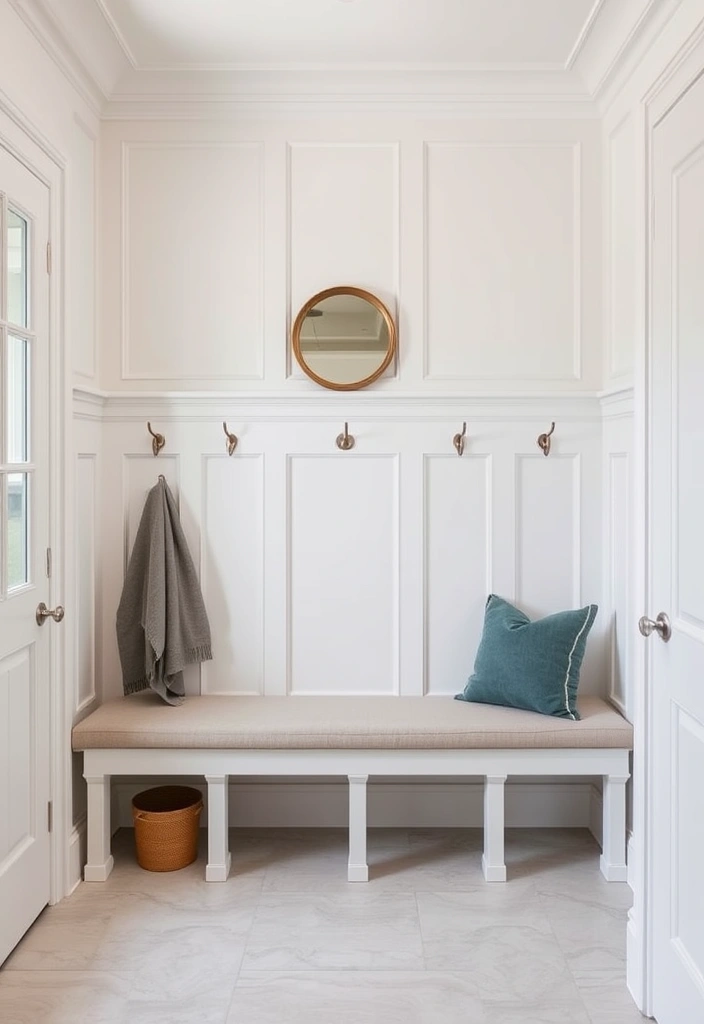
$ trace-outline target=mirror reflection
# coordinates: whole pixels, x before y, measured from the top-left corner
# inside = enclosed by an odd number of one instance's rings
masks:
[[[391,362],[395,347],[395,328],[389,313],[376,296],[351,288],[337,288],[321,293],[304,306],[297,318],[293,334],[293,347],[298,361],[307,374],[324,386],[342,390],[350,390],[365,386],[375,380]]]

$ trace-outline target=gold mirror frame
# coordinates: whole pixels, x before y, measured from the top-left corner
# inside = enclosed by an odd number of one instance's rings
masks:
[[[306,302],[297,315],[292,328],[292,348],[297,361],[308,377],[323,387],[338,391],[349,391],[363,389],[378,379],[393,361],[397,347],[397,334],[395,322],[388,309],[380,299],[368,291],[351,286],[336,286],[319,292]],[[337,295],[350,295],[363,299],[375,307],[385,321],[389,340],[386,354],[381,364],[374,372],[364,379],[349,383],[338,383],[319,376],[307,364],[301,349],[301,330],[306,316],[317,304],[328,298]]]

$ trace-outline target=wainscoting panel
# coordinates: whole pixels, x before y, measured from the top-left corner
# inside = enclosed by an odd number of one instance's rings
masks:
[[[433,379],[504,378],[575,380],[581,377],[581,151],[578,143],[507,142],[497,143],[428,143],[426,149],[425,188],[426,218],[426,376]]]
[[[481,634],[487,594],[492,591],[491,509],[492,495],[491,456],[466,454],[460,459],[454,454],[426,456],[424,460],[425,606],[425,694],[454,694],[461,690],[470,672]]]
[[[263,144],[256,142],[163,141],[122,143],[121,224],[122,278],[122,380],[150,380],[257,379],[263,376],[264,285],[263,194]]]
[[[264,456],[260,454],[245,455],[235,458],[223,453],[219,456],[204,456],[203,461],[203,498],[201,556],[201,583],[213,635],[216,639],[215,658],[201,667],[201,692],[262,694],[264,682],[264,566]]]
[[[542,609],[560,610],[579,606],[581,599],[580,568],[580,455],[552,453],[546,458],[538,450],[535,455],[519,455],[516,460],[516,497],[515,504],[516,526],[516,597],[530,614],[539,614]]]
[[[97,489],[97,454],[78,454],[75,466],[75,545],[77,569],[76,580],[77,615],[75,619],[76,683],[75,710],[79,712],[96,697],[96,617],[97,561],[96,536],[98,524]]]
[[[399,693],[399,609],[398,460],[396,456],[352,455],[346,459],[335,456],[292,456],[289,461],[289,584],[289,664],[288,693],[389,694]]]
[[[296,143],[289,145],[288,187],[289,219],[289,322],[308,298],[324,287],[343,283],[371,289],[382,299],[396,316],[400,260],[399,213],[399,146],[394,143]]]

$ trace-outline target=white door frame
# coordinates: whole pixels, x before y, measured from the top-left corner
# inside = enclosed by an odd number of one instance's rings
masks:
[[[49,474],[49,541],[53,554],[52,576],[49,582],[49,606],[65,602],[69,580],[66,570],[73,555],[73,543],[66,526],[70,519],[67,506],[71,504],[71,466],[67,445],[71,435],[67,418],[69,411],[70,362],[65,351],[63,251],[64,245],[65,159],[0,89],[0,143],[21,163],[46,185],[49,191],[49,236],[52,254],[52,270],[49,282]],[[51,630],[50,640],[50,718],[51,740],[50,763],[50,797],[54,810],[51,836],[50,901],[55,904],[67,894],[69,886],[69,839],[72,827],[71,816],[71,730],[73,711],[71,696],[73,646],[69,640],[73,632],[65,626]],[[69,623],[77,611],[69,605],[66,616]]]
[[[649,555],[651,525],[648,512],[651,505],[652,469],[651,416],[652,315],[653,167],[653,135],[655,127],[701,74],[704,67],[704,25],[703,21],[696,31],[678,51],[643,98],[638,113],[639,136],[644,142],[638,169],[643,189],[641,196],[642,222],[638,244],[640,264],[637,304],[638,311],[637,336],[645,342],[637,346],[635,364],[635,448],[636,462],[635,485],[635,593],[641,598],[629,626],[635,633],[637,617],[652,612],[652,568]],[[628,955],[628,981],[630,990],[642,1012],[653,1013],[653,901],[652,852],[654,839],[653,806],[654,782],[652,772],[653,677],[652,648],[637,636],[633,660],[635,740],[633,774],[633,831],[635,839],[629,852],[629,879],[634,892],[634,906],[629,916]]]

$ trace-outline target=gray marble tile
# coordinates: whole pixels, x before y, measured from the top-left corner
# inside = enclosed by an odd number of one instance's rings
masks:
[[[460,975],[377,971],[327,971],[286,973],[243,971],[235,988],[226,1024],[319,1024],[449,1024],[489,1024],[484,1008]]]
[[[97,946],[105,934],[117,909],[118,901],[114,895],[109,896],[102,893],[94,893],[89,902],[71,896],[56,906],[46,908],[26,934],[5,963],[4,970],[80,971],[92,968]]]
[[[585,1008],[579,999],[575,999],[567,1001],[555,1000],[549,994],[545,994],[540,1002],[519,1004],[495,1004],[487,1009],[486,1024],[592,1024]]]
[[[423,969],[422,949],[415,897],[411,894],[375,893],[365,886],[359,886],[354,891],[342,893],[263,893],[247,941],[243,968],[270,970],[340,969],[370,970]]]
[[[590,971],[574,970],[573,974],[578,989],[593,1022],[600,1024],[611,1024],[617,1020],[625,1024],[647,1020],[639,1012],[626,986],[625,974],[624,970],[600,970]]]
[[[256,898],[242,896],[242,903],[235,907],[226,902],[221,908],[209,907],[196,910],[179,906],[179,891],[175,889],[169,902],[151,897],[126,894],[96,950],[93,965],[97,969],[117,969],[133,973],[132,1000],[188,999],[197,995],[220,994],[220,989],[232,989],[244,951],[244,941],[254,917]]]
[[[493,894],[494,886],[475,893],[421,893],[417,895],[426,966],[428,970],[464,971],[476,994],[484,1002],[532,1002],[543,998],[547,991],[555,1001],[580,1001],[564,956],[536,897],[518,888],[510,893],[510,886],[501,886],[502,893]]]
[[[11,971],[1,970],[0,975],[0,1020],[5,1024],[124,1024],[131,979],[127,975],[111,972],[86,972],[34,970],[30,971]]]
[[[621,906],[608,906],[600,899],[594,899],[586,892],[578,895],[540,895],[540,901],[558,941],[573,971],[624,970],[626,957],[626,941],[627,909]]]
[[[222,998],[205,997],[201,995],[189,999],[149,1001],[129,1001],[126,1006],[124,1024],[225,1024],[232,992],[228,991]],[[253,1019],[249,1024],[257,1024]]]

